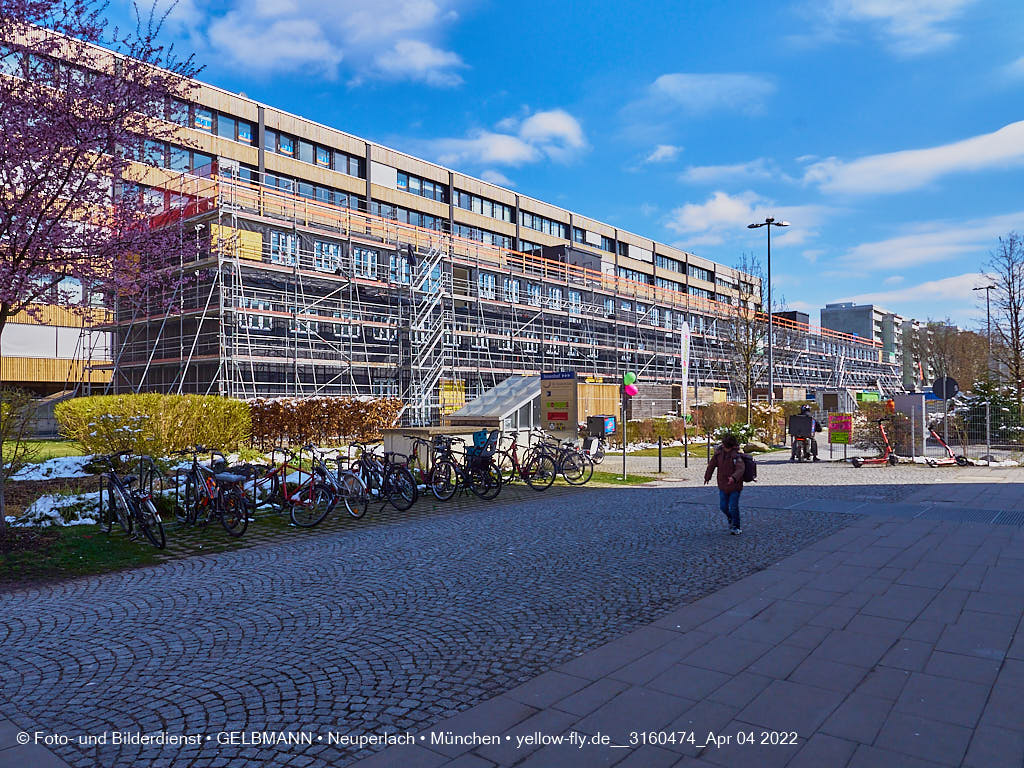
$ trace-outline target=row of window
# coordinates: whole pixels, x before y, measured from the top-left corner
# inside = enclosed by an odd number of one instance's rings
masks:
[[[365,210],[364,200],[360,196],[341,190],[314,184],[278,174],[267,172],[264,176],[264,183],[268,186],[290,193],[323,203],[353,210]],[[249,171],[252,176],[259,176],[255,171]]]
[[[147,140],[142,147],[142,156],[136,159],[146,164],[179,172],[194,172],[200,169],[211,169],[214,158],[207,154],[174,145],[164,141]]]
[[[397,172],[397,188],[402,191],[444,203],[448,202],[447,185],[418,177],[404,172]]]
[[[554,221],[545,217],[529,213],[524,211],[520,211],[520,221],[521,225],[553,236],[562,239],[567,239],[566,225],[560,222]]]
[[[686,265],[678,260],[662,255],[656,255],[656,266],[660,268],[683,274],[686,274]]]
[[[444,232],[448,231],[447,219],[389,204],[372,201],[370,208],[370,212],[381,217],[399,221],[411,225]]]
[[[264,147],[266,151],[297,159],[303,162],[337,171],[354,177],[365,178],[365,162],[363,158],[306,141],[272,129],[266,129],[264,133]]]
[[[650,275],[631,269],[624,267],[616,267],[616,272],[617,276],[626,279],[641,283],[651,284],[652,278]]]
[[[455,224],[454,233],[457,236],[506,249],[512,249],[512,238],[506,235],[475,227],[459,224]]]
[[[685,288],[681,283],[663,278],[657,277],[655,279],[655,285],[661,288],[678,292],[685,292]]]
[[[173,100],[169,117],[170,121],[189,126],[196,130],[249,145],[254,144],[256,139],[256,130],[254,125],[247,121],[197,105],[189,105],[178,100]]]
[[[513,222],[513,207],[455,189],[454,196],[454,205],[463,209],[492,218],[511,223]]]
[[[713,271],[690,264],[687,267],[687,273],[692,277],[703,280],[707,282],[714,282],[715,277]]]

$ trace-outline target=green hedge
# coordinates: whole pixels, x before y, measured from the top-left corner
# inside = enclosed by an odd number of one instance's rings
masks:
[[[62,435],[78,442],[87,453],[110,453],[127,450],[146,455],[165,456],[174,451],[198,445],[225,451],[235,450],[249,439],[251,431],[250,407],[244,402],[217,396],[144,394],[77,397],[60,403],[53,409]]]

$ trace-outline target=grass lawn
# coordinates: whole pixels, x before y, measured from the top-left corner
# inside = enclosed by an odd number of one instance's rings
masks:
[[[19,584],[100,573],[154,563],[158,561],[155,550],[145,542],[133,541],[118,531],[107,535],[91,524],[64,528],[46,528],[42,529],[8,528],[5,534],[0,534],[0,584]]]
[[[623,481],[621,472],[594,471],[591,482],[606,485],[638,485],[650,482],[656,478],[650,476],[627,474]]]
[[[702,442],[700,443],[690,443],[688,452],[690,457],[707,458],[708,455],[706,443]],[[664,447],[661,455],[665,458],[682,458],[683,454],[683,446],[677,446],[675,447]],[[637,451],[631,451],[626,455],[634,457],[657,457],[658,453],[658,448],[651,448]],[[621,452],[607,452],[607,456],[616,456],[621,457]]]
[[[29,440],[30,452],[29,460],[33,462],[41,462],[53,458],[69,456],[79,456],[84,454],[78,444],[72,441],[60,440]],[[6,454],[14,445],[10,443],[4,443],[4,450]]]

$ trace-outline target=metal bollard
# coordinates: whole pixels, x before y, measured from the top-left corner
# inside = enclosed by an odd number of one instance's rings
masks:
[[[662,459],[662,450],[663,438],[659,436],[658,441],[658,473],[661,474],[663,470]]]

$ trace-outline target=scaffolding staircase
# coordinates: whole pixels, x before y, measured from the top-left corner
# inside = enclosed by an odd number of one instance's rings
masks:
[[[454,312],[444,307],[445,298],[451,296],[451,275],[443,269],[444,251],[436,247],[429,250],[417,265],[411,285],[413,300],[410,316],[410,371],[407,398],[409,405],[408,414],[415,425],[427,425],[435,423],[440,401],[440,383],[445,370],[453,365],[451,343],[446,337],[454,322]]]

